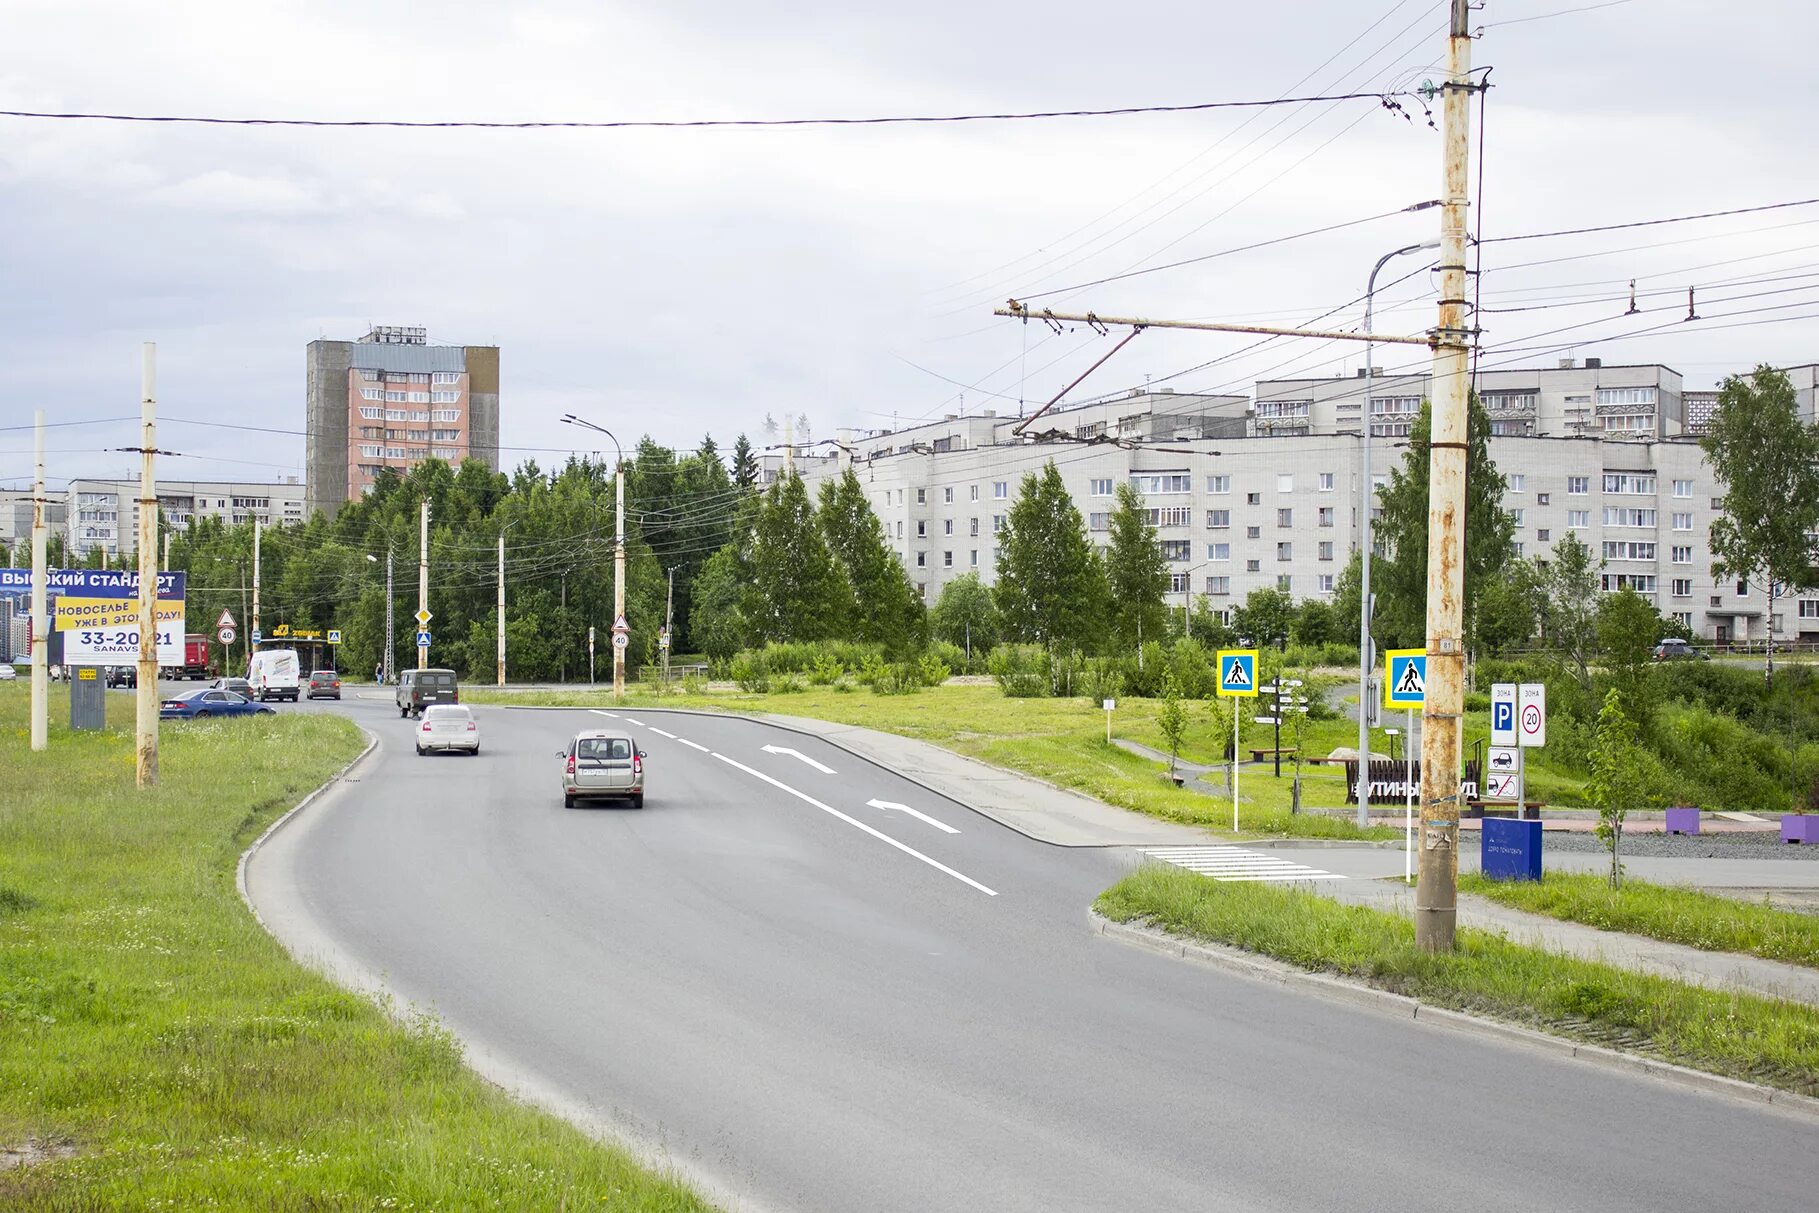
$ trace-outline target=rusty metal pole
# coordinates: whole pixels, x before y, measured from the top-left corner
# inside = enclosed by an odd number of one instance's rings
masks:
[[[158,505],[155,487],[155,343],[145,341],[142,348],[142,467],[137,526],[139,648],[136,673],[136,784],[141,790],[159,783],[159,699],[158,690],[159,650],[157,634],[158,572],[157,518]]]
[[[1426,619],[1427,678],[1422,729],[1422,789],[1416,912],[1416,944],[1425,951],[1452,951],[1455,939],[1460,801],[1461,716],[1463,704],[1463,578],[1469,375],[1466,287],[1470,72],[1469,0],[1452,0],[1442,112],[1444,171],[1440,268],[1441,282],[1432,374],[1428,560]]]

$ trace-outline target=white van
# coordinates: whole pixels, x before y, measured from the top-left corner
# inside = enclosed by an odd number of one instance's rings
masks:
[[[287,699],[294,703],[299,699],[300,679],[300,658],[294,649],[259,650],[253,654],[247,675],[251,696],[262,702],[275,698]]]

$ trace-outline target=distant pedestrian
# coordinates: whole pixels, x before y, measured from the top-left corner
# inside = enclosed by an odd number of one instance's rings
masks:
[[[375,683],[379,684],[383,684],[384,680],[384,670],[383,663],[377,663],[375,667]]]

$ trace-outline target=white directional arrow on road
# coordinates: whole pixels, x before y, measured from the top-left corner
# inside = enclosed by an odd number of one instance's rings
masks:
[[[835,773],[833,769],[806,755],[795,749],[766,744],[762,747],[763,751],[769,753],[790,755],[823,773],[830,774]]]
[[[960,833],[957,829],[904,804],[873,799],[867,802],[868,806],[888,811],[892,810],[905,812],[949,834],[955,834]]]

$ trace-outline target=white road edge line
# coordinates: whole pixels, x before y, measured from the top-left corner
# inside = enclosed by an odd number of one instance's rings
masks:
[[[686,738],[678,737],[677,739],[683,744],[702,752],[707,753],[713,753],[709,748]]]
[[[677,739],[675,735],[657,727],[651,725],[651,731],[656,734],[671,739]]]
[[[990,896],[998,896],[997,892],[886,834],[764,773],[717,752],[710,751],[715,758],[796,797],[836,818],[865,832],[952,877]]]
[[[949,834],[959,834],[958,829],[950,826],[905,804],[872,799],[867,802],[868,807],[874,807],[883,810],[895,810],[907,813]]]

